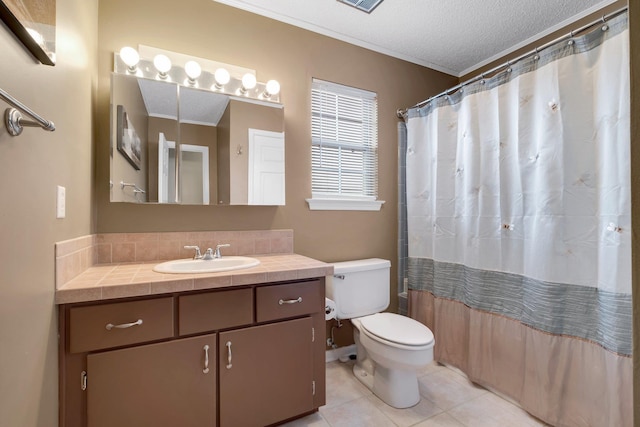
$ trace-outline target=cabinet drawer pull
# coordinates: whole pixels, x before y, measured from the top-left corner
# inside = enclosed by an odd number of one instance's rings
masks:
[[[205,359],[203,373],[206,374],[209,372],[209,345],[205,345],[203,349],[204,349],[205,355]]]
[[[301,296],[296,299],[285,300],[281,299],[279,301],[279,305],[288,304],[302,303],[302,298]]]
[[[227,351],[227,360],[228,362],[226,366],[227,369],[231,369],[232,367],[232,354],[231,345],[232,345],[231,341],[229,341],[226,343]]]
[[[142,319],[138,319],[138,320],[134,322],[116,325],[110,323],[106,325],[106,329],[110,331],[114,328],[121,329],[126,329],[137,325],[141,325],[143,324],[143,320]]]

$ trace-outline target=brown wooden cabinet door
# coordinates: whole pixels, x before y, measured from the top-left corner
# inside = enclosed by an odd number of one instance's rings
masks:
[[[267,425],[311,411],[313,407],[313,391],[312,318],[304,318],[220,333],[219,347],[220,405],[220,426],[225,427],[254,427]]]
[[[216,334],[87,355],[88,386],[87,391],[87,409],[88,427],[141,427],[145,426],[162,427],[188,426],[207,427],[216,425]],[[205,370],[208,352],[208,371]]]

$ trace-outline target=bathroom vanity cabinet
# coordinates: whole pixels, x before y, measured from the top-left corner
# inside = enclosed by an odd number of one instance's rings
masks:
[[[272,425],[310,412],[325,404],[324,305],[324,278],[223,288],[219,290],[185,292],[129,299],[60,305],[60,427],[166,426],[226,426],[231,427]]]

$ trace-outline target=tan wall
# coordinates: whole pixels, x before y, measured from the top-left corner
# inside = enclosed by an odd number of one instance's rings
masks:
[[[184,0],[178,5],[171,0],[143,1],[111,0],[100,2],[98,128],[97,152],[98,164],[98,228],[100,232],[277,229],[290,227],[295,233],[294,249],[298,253],[326,261],[334,261],[371,257],[387,258],[393,262],[392,280],[395,288],[397,248],[397,125],[396,109],[407,107],[456,83],[457,79],[446,75],[207,0]],[[282,86],[281,99],[284,105],[286,144],[286,207],[211,206],[149,206],[109,203],[103,183],[108,181],[108,170],[99,165],[107,156],[108,137],[105,132],[109,97],[109,73],[112,67],[113,52],[125,45],[137,46],[138,43],[255,69],[259,80],[278,79]],[[387,202],[380,212],[329,212],[309,211],[305,198],[311,197],[310,88],[313,77],[377,92],[379,99],[379,197]],[[393,291],[391,309],[398,305]]]
[[[20,137],[7,136],[4,125],[0,126],[0,218],[0,426],[41,427],[56,426],[58,410],[57,321],[54,299],[54,242],[89,234],[94,231],[93,102],[95,95],[97,68],[97,0],[57,0],[57,65],[53,67],[37,64],[5,27],[0,24],[0,87],[55,124],[57,129],[51,133],[35,128],[26,128]],[[55,209],[56,184],[66,187],[66,219],[56,219]],[[1,101],[2,111],[7,106]],[[108,180],[105,184],[108,198]]]

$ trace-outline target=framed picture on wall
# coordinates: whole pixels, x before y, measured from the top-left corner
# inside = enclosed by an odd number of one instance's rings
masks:
[[[0,17],[6,26],[37,60],[46,65],[55,65],[55,39],[56,17],[56,0],[0,0]]]
[[[117,105],[117,149],[131,164],[136,170],[140,170],[141,158],[141,141],[134,128],[124,108],[122,105]]]

